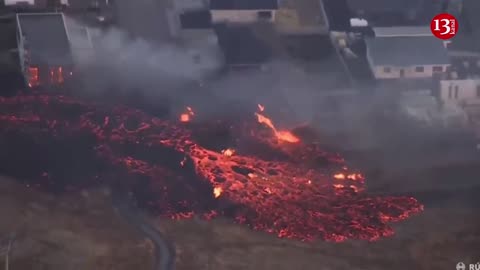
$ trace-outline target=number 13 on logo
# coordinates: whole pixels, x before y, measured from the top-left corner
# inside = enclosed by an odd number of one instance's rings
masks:
[[[436,37],[443,40],[447,40],[452,38],[456,35],[458,28],[458,22],[456,18],[452,15],[447,13],[442,13],[444,14],[439,14],[434,17],[431,21],[430,26],[432,34]]]

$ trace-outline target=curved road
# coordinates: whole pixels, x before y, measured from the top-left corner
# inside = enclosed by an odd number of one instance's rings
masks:
[[[175,270],[175,250],[173,246],[166,238],[166,237],[153,226],[146,221],[146,219],[134,205],[129,196],[115,189],[112,189],[112,200],[113,206],[117,213],[138,231],[153,242],[155,249],[155,259],[154,270]]]

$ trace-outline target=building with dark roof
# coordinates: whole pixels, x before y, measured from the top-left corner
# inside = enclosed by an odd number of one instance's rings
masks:
[[[211,19],[211,15],[209,11],[207,10],[196,10],[192,11],[186,11],[180,14],[179,15],[180,25],[182,29],[207,29],[212,27]]]
[[[64,18],[62,13],[23,13],[17,15],[17,41],[19,54],[20,64],[24,73],[26,81],[29,85],[34,86],[41,84],[62,83],[73,67],[73,58]]]
[[[440,74],[445,72],[450,65],[450,63],[446,48],[442,41],[430,35],[387,35],[383,29],[384,36],[366,39],[367,51],[367,59],[376,79],[421,78],[432,78],[436,73]],[[393,30],[391,32],[403,32]]]
[[[275,15],[278,8],[278,0],[210,0],[210,10],[212,17],[212,22],[217,24],[222,23],[230,23],[239,24],[252,23],[260,21],[268,21],[273,22],[275,19]]]
[[[476,58],[480,58],[480,28],[478,27],[480,24],[480,16],[478,16],[478,12],[480,9],[480,1],[472,0],[463,0],[462,3],[462,9],[463,11],[461,15],[457,17],[459,21],[459,25],[456,36],[451,39],[452,43],[449,48],[453,53],[459,56],[471,56]]]
[[[271,59],[273,53],[271,47],[257,36],[252,28],[245,26],[217,25],[214,28],[218,39],[218,43],[222,50],[224,55],[225,62],[227,66],[256,66],[264,64]]]
[[[273,10],[278,9],[278,0],[210,0],[210,9],[213,10]]]

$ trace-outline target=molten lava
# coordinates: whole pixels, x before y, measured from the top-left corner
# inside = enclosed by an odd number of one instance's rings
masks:
[[[192,108],[190,107],[186,107],[186,111],[180,115],[180,121],[183,122],[190,122],[193,116],[195,115]]]
[[[271,129],[278,140],[287,142],[292,143],[297,143],[301,140],[289,131],[283,130],[277,130],[271,119],[264,115],[260,113],[255,113],[258,122],[265,125]],[[264,105],[258,104],[258,108],[260,112],[263,112],[265,109]]]
[[[336,154],[327,153],[317,145],[303,143],[296,136],[295,144],[276,144],[263,138],[269,137],[282,140],[271,120],[261,114],[256,114],[259,125],[252,120],[252,137],[264,125],[268,126],[270,133],[263,133],[257,140],[267,142],[268,153],[281,155],[283,159],[267,156],[261,158],[254,152],[239,152],[239,146],[220,151],[205,148],[195,140],[191,129],[196,128],[152,117],[138,110],[120,106],[112,108],[83,102],[63,96],[37,94],[33,95],[22,95],[11,98],[0,98],[0,134],[3,140],[9,142],[8,148],[18,147],[15,158],[4,155],[11,168],[13,162],[19,162],[21,157],[25,158],[16,173],[21,174],[28,168],[36,168],[40,185],[63,180],[74,175],[63,175],[69,170],[62,166],[43,162],[50,156],[59,155],[60,162],[74,155],[74,165],[89,163],[88,172],[84,169],[79,170],[96,181],[116,179],[127,180],[133,191],[144,190],[149,192],[147,198],[149,207],[161,215],[175,219],[192,217],[196,212],[208,219],[223,215],[254,229],[272,233],[278,236],[303,240],[322,239],[332,241],[342,241],[346,239],[360,239],[373,240],[394,234],[389,222],[400,221],[424,209],[414,198],[370,196],[365,190],[365,180],[362,175],[347,168],[343,159]],[[43,155],[29,152],[34,147],[52,153]],[[191,107],[186,113],[188,122],[193,114]],[[88,180],[85,174],[78,182]],[[140,185],[148,185],[142,189]]]
[[[235,154],[235,150],[230,148],[224,150],[222,150],[222,154],[226,156],[233,156]]]
[[[214,197],[216,198],[220,197],[223,191],[224,190],[220,187],[215,187],[213,190]]]

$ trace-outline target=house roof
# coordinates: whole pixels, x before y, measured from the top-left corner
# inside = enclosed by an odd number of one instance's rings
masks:
[[[264,42],[257,37],[251,28],[244,26],[236,26],[216,25],[214,28],[218,38],[218,43],[222,49],[224,54],[226,63],[229,65],[254,65],[261,64],[268,61],[272,55],[272,49]]]
[[[69,41],[62,14],[60,13],[25,13],[17,15],[17,21],[22,33],[25,38],[25,42],[30,54],[30,62],[35,65],[57,65],[61,66],[66,65],[71,65],[73,60]]]
[[[198,11],[188,11],[181,14],[180,15],[180,20],[181,28],[184,29],[211,29],[212,27],[211,13],[207,10],[200,10]]]
[[[329,28],[329,23],[326,17],[326,12],[324,8],[323,1],[317,0],[282,0],[280,3],[279,9],[276,13],[275,18],[275,27],[280,33],[289,34],[318,34],[327,33]]]
[[[274,9],[278,9],[278,0],[210,0],[210,9],[213,10],[255,10],[266,9],[270,10]]]
[[[472,0],[466,0],[461,3],[463,3],[463,7],[465,14],[462,16],[458,17],[460,27],[458,27],[458,31],[456,36],[452,38],[452,43],[448,48],[454,51],[460,51],[473,52],[477,53],[480,52],[480,29],[476,26],[480,24],[480,16],[478,16],[477,12],[480,8],[480,1]]]
[[[449,59],[447,53],[447,51],[442,42],[434,37],[415,36],[413,37],[379,37],[366,39],[368,54],[373,65],[378,66],[404,66],[427,65],[438,65],[449,64]]]
[[[413,36],[432,36],[432,33],[429,27],[425,26],[400,26],[398,27],[374,27],[373,30],[374,32],[376,37],[395,37],[395,36],[399,37],[404,36],[402,37]]]
[[[348,7],[352,10],[362,10],[374,12],[383,11],[398,11],[396,10],[402,11],[414,8],[419,8],[422,4],[423,0],[404,0],[400,1],[396,0],[347,0]]]

